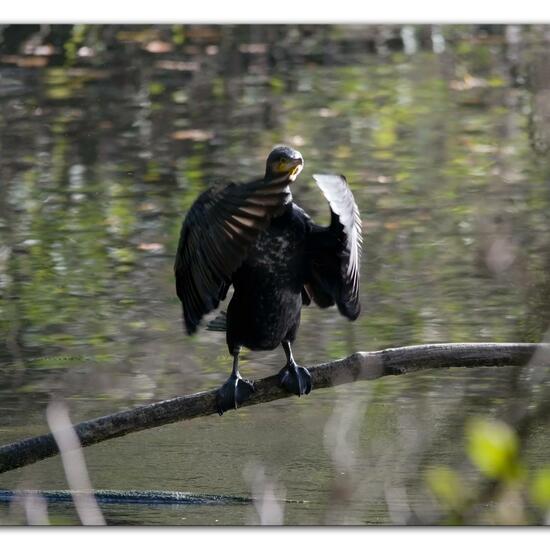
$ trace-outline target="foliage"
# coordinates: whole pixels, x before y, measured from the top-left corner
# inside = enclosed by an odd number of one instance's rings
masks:
[[[485,524],[528,524],[545,523],[550,516],[550,470],[548,466],[529,470],[521,456],[521,442],[515,430],[509,425],[502,421],[487,417],[469,418],[465,431],[465,445],[468,458],[482,476],[475,485],[465,480],[458,471],[445,467],[428,470],[426,479],[428,485],[441,504],[447,515],[443,522],[458,524],[480,523]],[[487,504],[492,504],[489,509],[483,507]]]

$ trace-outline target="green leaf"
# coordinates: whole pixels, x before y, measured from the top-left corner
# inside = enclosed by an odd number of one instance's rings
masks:
[[[149,85],[149,94],[153,96],[162,94],[165,90],[165,85],[159,82],[151,82]]]
[[[455,511],[459,511],[465,503],[467,498],[466,492],[463,483],[456,472],[452,469],[444,466],[440,466],[429,470],[426,474],[427,482],[430,489],[441,503],[448,508]]]
[[[550,466],[548,466],[536,472],[532,481],[530,489],[530,495],[533,502],[538,506],[545,509],[550,509]]]
[[[467,452],[472,463],[484,474],[488,477],[496,479],[513,479],[518,477],[520,469],[518,459],[519,444],[516,434],[508,425],[500,421],[489,419],[473,419],[466,425],[466,434],[468,441]]]

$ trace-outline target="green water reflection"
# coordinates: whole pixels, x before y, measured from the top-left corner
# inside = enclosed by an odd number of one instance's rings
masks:
[[[550,320],[549,175],[546,134],[550,113],[547,48],[537,29],[520,28],[520,43],[503,34],[482,40],[465,27],[447,27],[444,51],[419,47],[413,54],[382,47],[374,54],[364,45],[373,28],[320,27],[296,36],[280,27],[146,27],[110,28],[77,26],[66,38],[63,59],[27,62],[44,56],[4,54],[0,61],[0,305],[0,444],[46,431],[44,410],[52,395],[66,397],[74,421],[155,400],[215,387],[227,377],[230,364],[222,334],[202,332],[192,339],[183,335],[171,267],[182,217],[198,193],[218,179],[247,179],[261,173],[266,153],[279,141],[294,145],[305,157],[305,168],[293,190],[295,200],[317,220],[328,221],[327,206],[310,176],[317,172],[345,173],[362,212],[366,234],[361,289],[364,314],[353,325],[331,310],[305,309],[294,356],[306,365],[364,350],[435,341],[543,341]],[[148,431],[85,450],[93,486],[108,489],[160,489],[247,495],[260,468],[287,498],[305,500],[306,504],[288,504],[284,511],[285,523],[385,523],[397,521],[404,493],[410,508],[432,505],[419,474],[430,464],[463,464],[463,418],[471,413],[496,414],[500,405],[512,399],[510,368],[420,374],[315,392],[312,396]],[[202,508],[104,508],[109,522],[139,524],[245,524],[259,521],[255,509],[246,505]],[[1,476],[2,487],[66,488],[60,461],[56,458]],[[243,373],[252,378],[278,371],[285,357],[280,350],[244,355]],[[548,463],[549,430],[542,425],[529,450],[532,464]],[[49,512],[76,521],[66,506]],[[548,377],[541,377],[539,387],[548,390]]]

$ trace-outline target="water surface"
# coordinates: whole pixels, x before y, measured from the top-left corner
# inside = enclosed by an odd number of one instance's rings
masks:
[[[301,150],[306,167],[293,188],[294,199],[318,222],[328,222],[328,207],[311,177],[312,173],[345,173],[359,205],[366,233],[361,286],[363,314],[352,324],[332,309],[305,308],[294,354],[299,363],[312,365],[362,350],[435,342],[544,340],[550,317],[549,168],[550,75],[542,30],[520,27],[486,36],[466,27],[445,28],[443,47],[422,42],[427,28],[415,28],[416,47],[392,48],[392,41],[372,42],[374,27],[95,27],[83,39],[74,31],[58,55],[4,53],[0,58],[0,444],[48,431],[43,411],[52,397],[64,397],[75,422],[145,403],[217,387],[228,377],[231,365],[223,334],[203,331],[191,339],[183,334],[172,269],[181,220],[197,195],[215,180],[248,180],[262,173],[266,155],[274,144],[284,142]],[[233,495],[267,494],[302,502],[281,504],[285,524],[400,523],[411,509],[421,517],[435,506],[423,480],[427,468],[442,464],[463,468],[465,479],[476,479],[462,448],[465,417],[478,414],[499,416],[503,405],[516,401],[523,408],[533,401],[530,393],[518,398],[515,368],[434,371],[316,391],[310,395],[146,431],[85,449],[92,485],[99,489],[173,490]],[[110,506],[102,506],[109,524],[250,524],[263,520],[254,506]],[[67,488],[60,461],[58,457],[0,476],[2,488]],[[253,379],[275,373],[285,363],[282,350],[243,354],[242,374]],[[529,440],[528,461],[534,467],[548,462],[549,429],[542,423]],[[61,523],[78,521],[70,505],[50,505],[50,518]],[[22,521],[20,514],[0,505],[1,522]],[[549,390],[546,370],[535,380],[540,395]]]

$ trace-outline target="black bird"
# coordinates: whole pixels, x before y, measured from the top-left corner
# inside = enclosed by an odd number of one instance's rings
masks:
[[[242,346],[255,350],[271,350],[282,344],[288,362],[279,374],[280,384],[290,392],[300,395],[311,392],[311,376],[307,369],[296,364],[292,354],[291,345],[296,337],[302,306],[314,302],[323,308],[336,304],[341,314],[354,321],[360,313],[359,292],[359,273],[362,236],[359,211],[344,177],[333,175],[315,175],[314,179],[328,201],[331,209],[331,221],[328,227],[317,226],[304,211],[292,201],[290,186],[303,168],[303,156],[291,147],[277,146],[268,155],[264,177],[244,184],[210,188],[199,196],[191,207],[182,225],[174,267],[177,293],[182,303],[184,323],[188,334],[193,334],[204,315],[218,307],[232,284],[235,289],[226,314],[220,316],[211,324],[218,329],[225,329],[229,351],[233,357],[232,375],[217,392],[217,407],[220,414],[243,403],[254,390],[253,384],[243,379],[238,371],[238,358]]]

